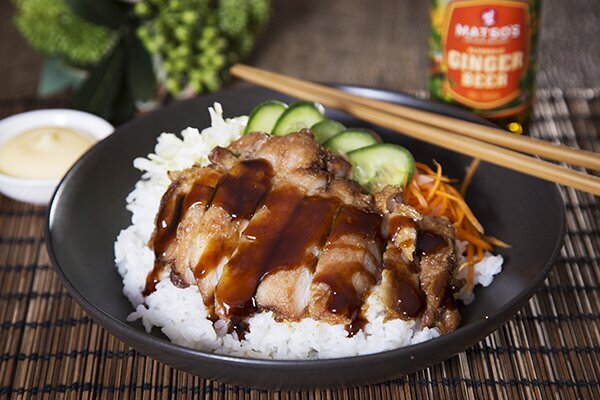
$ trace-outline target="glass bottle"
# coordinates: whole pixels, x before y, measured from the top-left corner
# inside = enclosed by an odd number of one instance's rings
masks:
[[[429,90],[432,98],[463,107],[517,134],[525,133],[533,99],[536,62],[536,48],[539,23],[540,0],[431,0],[431,30],[429,44],[429,56],[431,64],[429,80]]]

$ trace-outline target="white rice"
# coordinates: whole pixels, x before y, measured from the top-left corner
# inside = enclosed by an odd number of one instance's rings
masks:
[[[369,322],[362,330],[349,339],[343,325],[330,325],[307,318],[296,323],[276,322],[269,311],[258,313],[249,318],[249,331],[241,342],[235,333],[229,334],[222,320],[213,325],[206,317],[206,310],[197,288],[193,286],[183,289],[173,286],[166,271],[157,286],[156,291],[144,299],[142,294],[147,276],[154,264],[154,255],[147,245],[153,230],[154,219],[162,196],[169,184],[167,171],[184,169],[196,163],[208,165],[208,153],[216,146],[226,146],[232,141],[240,137],[247,122],[246,115],[230,119],[223,119],[221,105],[216,103],[209,110],[212,125],[201,132],[193,128],[183,130],[180,137],[170,133],[160,135],[153,154],[134,160],[134,166],[143,172],[142,177],[126,200],[128,209],[132,214],[132,224],[120,233],[115,243],[115,259],[118,270],[123,279],[123,291],[135,308],[127,320],[133,321],[140,319],[147,331],[157,326],[173,343],[201,350],[255,358],[296,359],[334,358],[379,352],[425,341],[440,335],[437,329],[418,329],[417,323],[398,320],[384,322],[376,290],[369,298],[366,316]],[[475,267],[475,283],[488,286],[502,267],[502,257],[489,254]],[[468,304],[473,300],[472,294],[461,293],[461,299]]]

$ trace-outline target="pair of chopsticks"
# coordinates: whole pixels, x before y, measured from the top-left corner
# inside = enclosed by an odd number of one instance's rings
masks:
[[[231,75],[255,84],[305,100],[318,102],[326,106],[343,111],[360,119],[395,131],[407,136],[545,180],[554,182],[600,196],[600,178],[560,166],[522,153],[525,153],[594,170],[600,170],[600,154],[567,147],[524,136],[518,136],[499,129],[490,127],[408,107],[362,97],[333,88],[237,63],[230,70]]]

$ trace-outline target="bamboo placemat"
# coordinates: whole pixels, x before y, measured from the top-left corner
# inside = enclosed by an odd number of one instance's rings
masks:
[[[483,341],[447,361],[411,375],[379,384],[349,389],[320,390],[297,392],[268,392],[224,385],[180,372],[142,355],[125,345],[91,320],[67,294],[49,263],[43,240],[45,209],[16,202],[0,196],[0,398],[71,398],[250,399],[324,399],[475,398],[600,398],[600,209],[594,196],[567,189],[561,189],[567,208],[568,233],[559,259],[543,286],[516,316]],[[600,89],[568,91],[544,90],[539,92],[532,130],[532,136],[600,152]],[[0,117],[29,109],[61,105],[55,102],[24,101],[20,102],[0,102]]]

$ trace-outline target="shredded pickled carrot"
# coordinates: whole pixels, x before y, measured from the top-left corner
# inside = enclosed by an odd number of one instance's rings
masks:
[[[415,163],[418,171],[425,172],[425,175],[435,175],[435,173],[427,164],[419,162],[417,162]]]
[[[476,247],[477,251],[477,259],[482,260],[484,256],[484,250],[483,246],[478,246]]]
[[[468,263],[467,269],[468,268],[466,277],[467,291],[472,292],[474,285],[474,276],[475,264],[473,263]]]
[[[484,236],[484,239],[489,243],[492,245],[497,247],[508,248],[511,246],[505,242],[498,239],[492,236]]]
[[[434,160],[434,164],[436,165],[436,169],[435,180],[433,185],[429,192],[428,196],[426,197],[427,201],[431,201],[433,197],[434,197],[439,186],[441,182],[442,172],[442,170],[441,165]]]
[[[460,186],[460,193],[463,197],[465,196],[469,186],[475,173],[479,166],[481,160],[477,158],[474,158],[470,164],[468,168],[464,178]]]
[[[475,247],[473,246],[467,246],[466,252],[467,254],[467,260],[469,264],[473,264],[475,263],[474,250]]]
[[[459,228],[457,230],[457,237],[461,240],[468,242],[476,247],[479,247],[483,249],[488,251],[492,249],[492,245],[487,242],[483,239],[474,234],[470,233],[463,229]]]
[[[405,202],[413,207],[422,214],[447,218],[452,223],[456,230],[458,239],[467,242],[466,253],[466,261],[459,269],[468,268],[466,275],[466,288],[471,291],[473,287],[474,271],[475,265],[484,258],[486,252],[491,251],[494,246],[503,247],[510,247],[506,243],[496,238],[484,235],[484,229],[464,199],[464,195],[471,181],[479,163],[475,159],[468,170],[460,191],[450,184],[454,181],[443,175],[442,167],[438,162],[434,161],[435,170],[425,164],[416,162],[416,170],[413,179],[407,187],[405,194]]]
[[[472,225],[472,226],[476,228],[478,232],[483,233],[484,231],[482,226],[476,218],[466,203],[461,197],[443,192],[438,192],[436,195],[441,196],[453,201],[457,206],[463,210],[467,219]]]
[[[420,211],[423,213],[424,212],[429,212],[429,206],[425,198],[421,193],[420,191],[420,187],[418,186],[414,180],[410,184],[409,188],[409,192],[415,197],[418,202],[419,206],[421,207]]]

